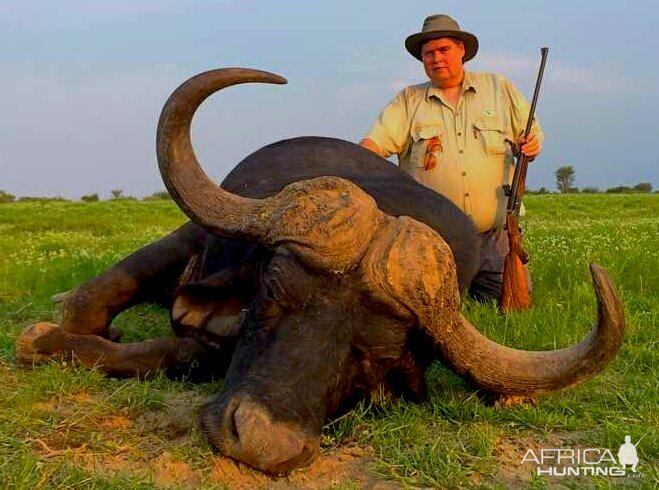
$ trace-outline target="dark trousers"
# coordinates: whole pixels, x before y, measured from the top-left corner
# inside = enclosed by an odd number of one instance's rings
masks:
[[[505,227],[501,227],[490,230],[481,234],[481,263],[479,271],[470,285],[469,292],[470,296],[479,301],[499,300],[503,282],[503,273],[505,256],[509,253],[509,244],[507,234]],[[529,287],[529,292],[532,292],[532,284],[527,264],[524,265]]]

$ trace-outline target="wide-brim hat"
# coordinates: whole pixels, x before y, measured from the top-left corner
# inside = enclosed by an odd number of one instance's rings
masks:
[[[421,32],[408,36],[405,41],[405,48],[417,59],[422,61],[421,50],[423,43],[430,40],[439,38],[450,37],[459,39],[464,43],[465,55],[462,62],[468,61],[474,57],[478,50],[478,40],[475,35],[460,29],[459,25],[454,19],[447,15],[440,14],[428,16],[424,21]]]

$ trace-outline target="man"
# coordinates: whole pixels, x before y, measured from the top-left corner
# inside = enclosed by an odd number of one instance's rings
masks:
[[[636,470],[639,460],[636,449],[637,441],[636,445],[631,443],[631,438],[628,434],[625,437],[625,443],[619,448],[618,455],[618,461],[624,471],[627,465],[632,465],[632,472],[636,474]]]
[[[422,62],[429,82],[406,87],[387,105],[361,143],[365,147],[384,157],[397,154],[400,167],[423,184],[446,196],[472,218],[483,239],[483,260],[480,271],[471,285],[471,294],[478,299],[500,298],[504,258],[509,249],[505,224],[506,198],[502,186],[512,180],[516,152],[520,151],[532,160],[540,153],[543,137],[539,123],[535,120],[528,140],[522,138],[531,106],[510,81],[500,75],[464,71],[464,64],[475,56],[478,50],[478,40],[473,34],[461,30],[457,22],[447,15],[434,15],[426,18],[421,32],[409,36],[405,42],[407,51]]]

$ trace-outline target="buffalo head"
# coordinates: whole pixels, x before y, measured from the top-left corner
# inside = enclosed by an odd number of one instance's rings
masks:
[[[281,77],[266,72],[244,69],[223,69],[200,74],[179,87],[165,105],[160,120],[157,139],[158,162],[165,184],[177,203],[192,220],[220,237],[252,243],[268,249],[271,255],[247,312],[240,317],[239,337],[222,391],[201,410],[201,425],[211,444],[225,454],[269,473],[285,473],[312,460],[318,452],[322,424],[357,398],[382,387],[412,397],[424,396],[423,373],[433,351],[454,371],[482,389],[505,394],[534,395],[562,389],[582,381],[602,369],[616,353],[622,341],[624,320],[621,304],[607,275],[596,265],[591,266],[598,303],[598,324],[584,341],[568,349],[544,352],[527,352],[504,347],[485,338],[460,313],[460,299],[453,256],[443,238],[426,225],[407,217],[392,217],[380,211],[372,197],[348,181],[334,177],[322,177],[290,184],[275,196],[263,199],[251,199],[232,194],[213,183],[199,166],[191,145],[190,127],[193,114],[206,97],[224,87],[247,82],[286,83]]]

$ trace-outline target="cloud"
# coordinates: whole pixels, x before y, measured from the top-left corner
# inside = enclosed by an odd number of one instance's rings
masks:
[[[600,66],[573,66],[553,61],[550,54],[545,74],[547,82],[552,83],[559,91],[580,94],[612,94],[631,87],[631,82],[626,80],[615,72],[612,67]],[[474,66],[485,71],[491,71],[504,74],[510,78],[527,81],[535,80],[539,65],[539,57],[525,57],[503,52],[479,54],[478,61],[474,61]]]
[[[583,65],[575,66],[555,61],[550,55],[545,73],[545,80],[553,85],[554,89],[563,93],[582,94],[611,94],[639,85],[619,75],[620,71],[609,65]],[[381,85],[381,80],[389,80],[386,85],[393,95],[407,86],[427,81],[420,63],[413,61],[404,56],[384,64],[377,58],[367,53],[354,51],[353,55],[356,60],[353,65],[363,78],[367,78],[367,84]],[[478,57],[467,65],[469,70],[500,73],[508,77],[516,83],[531,87],[536,78],[540,60],[539,56],[522,56],[502,51],[497,52],[480,52]]]

